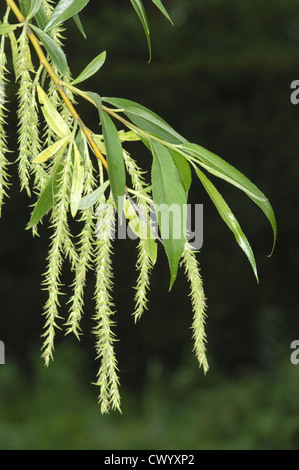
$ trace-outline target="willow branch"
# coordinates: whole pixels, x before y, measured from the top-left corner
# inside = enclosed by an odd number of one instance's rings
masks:
[[[107,162],[99,149],[93,139],[93,134],[86,126],[78,114],[76,110],[67,95],[61,82],[61,81],[54,71],[50,64],[45,55],[38,39],[28,24],[27,23],[26,28],[27,35],[40,60],[40,64],[45,68],[56,87],[66,106],[70,112],[75,122],[77,122],[80,127],[84,133],[90,144],[96,156],[102,163],[104,167],[108,170]],[[26,19],[21,12],[14,1],[15,0],[6,0],[7,5],[9,6],[17,18],[20,23],[26,24]]]

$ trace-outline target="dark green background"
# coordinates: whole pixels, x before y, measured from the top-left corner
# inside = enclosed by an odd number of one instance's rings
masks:
[[[299,339],[297,246],[298,234],[297,188],[299,171],[298,154],[298,108],[290,103],[291,82],[299,78],[299,3],[294,0],[172,0],[164,2],[176,24],[173,28],[149,1],[145,0],[152,33],[153,58],[149,65],[144,32],[128,0],[93,0],[81,15],[88,37],[84,41],[71,21],[67,23],[66,45],[69,64],[75,77],[100,51],[107,50],[107,60],[103,69],[82,87],[102,95],[128,98],[148,107],[165,119],[182,135],[218,154],[241,170],[269,197],[277,216],[279,237],[274,255],[268,258],[272,242],[270,226],[259,209],[237,189],[213,179],[240,222],[255,252],[261,283],[257,285],[249,263],[194,176],[189,201],[204,204],[204,242],[199,258],[208,303],[207,322],[209,373],[204,377],[193,356],[190,326],[192,317],[187,283],[181,270],[172,292],[168,294],[169,276],[166,258],[162,250],[152,276],[149,310],[136,326],[133,322],[136,246],[133,241],[116,242],[114,255],[117,352],[120,370],[123,415],[113,414],[102,418],[97,403],[97,389],[91,385],[97,370],[92,329],[94,278],[88,279],[83,339],[79,345],[75,339],[58,332],[55,362],[46,370],[40,358],[43,304],[47,296],[40,288],[45,262],[49,232],[45,226],[39,239],[24,230],[29,218],[31,201],[19,189],[15,166],[10,167],[13,177],[9,200],[4,208],[0,233],[0,338],[6,344],[6,365],[0,367],[0,449],[297,449],[299,441],[299,367],[290,363],[291,341]],[[16,148],[16,86],[11,83],[10,146]],[[138,144],[129,148],[143,168],[150,169],[152,156]],[[97,129],[98,115],[80,100],[80,116],[91,126]],[[65,284],[73,280],[66,268],[64,274]],[[62,316],[68,315],[62,300]]]

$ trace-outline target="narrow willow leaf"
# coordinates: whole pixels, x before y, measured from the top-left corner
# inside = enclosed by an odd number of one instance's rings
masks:
[[[26,19],[28,20],[36,15],[36,14],[40,8],[43,0],[31,0],[30,5],[30,6]]]
[[[31,24],[31,28],[36,32],[40,39],[47,52],[53,61],[59,71],[63,76],[67,75],[69,70],[66,57],[61,47],[57,43],[56,41],[52,39],[49,35],[45,33],[35,26]]]
[[[75,14],[73,17],[74,20],[79,30],[85,39],[87,38],[84,28],[81,22],[80,18],[78,14]]]
[[[137,126],[145,131],[153,134],[173,144],[181,144],[185,142],[187,143],[186,139],[176,132],[167,122],[145,107],[135,102],[129,100],[117,98],[106,97],[101,100],[110,104],[123,111],[126,116]]]
[[[98,188],[90,194],[81,198],[79,205],[79,210],[83,210],[87,209],[91,207],[98,202],[100,198],[101,198],[105,191],[108,187],[110,183],[108,179],[105,183],[104,183]]]
[[[27,230],[32,228],[40,222],[45,215],[52,209],[54,201],[54,197],[58,189],[59,177],[63,167],[62,165],[55,168],[54,172],[44,189],[35,205],[34,209],[29,222],[26,228]]]
[[[84,81],[96,73],[103,65],[106,59],[106,53],[104,50],[104,52],[97,56],[82,72],[73,82],[72,80],[72,85],[80,83]]]
[[[149,53],[149,63],[151,60],[151,43],[149,27],[147,18],[145,10],[143,4],[141,0],[130,0],[143,26],[147,41],[148,45]]]
[[[152,187],[153,197],[162,239],[168,259],[171,273],[170,290],[176,278],[179,261],[184,249],[186,234],[186,215],[185,213],[187,201],[186,194],[170,152],[166,147],[159,143],[152,141],[151,145],[153,157],[152,176]]]
[[[173,151],[171,151],[172,158],[176,167],[183,187],[184,187],[186,194],[188,194],[191,184],[192,180],[192,176],[190,166],[187,160],[181,155]]]
[[[31,5],[31,1],[29,0],[19,0],[20,7],[22,14],[26,17],[27,17]]]
[[[66,136],[53,144],[43,151],[36,157],[34,158],[33,163],[44,163],[48,160],[60,150],[62,146],[67,144],[69,138],[70,137]]]
[[[118,136],[117,130],[110,117],[105,113],[103,113],[101,122],[103,128],[104,140],[107,152],[108,173],[112,192],[119,216],[121,219],[122,209],[122,203],[125,190],[126,181],[125,168],[121,143]]]
[[[152,0],[152,1],[159,9],[163,14],[171,23],[173,26],[173,23],[167,11],[161,1],[162,0]]]
[[[76,144],[74,144],[74,160],[72,180],[72,184],[70,198],[70,205],[71,213],[73,218],[76,216],[79,206],[83,190],[84,182],[84,167],[81,155]]]
[[[51,128],[58,136],[62,138],[66,136],[66,135],[70,135],[70,130],[66,122],[59,113],[55,107],[47,96],[43,89],[38,85],[37,88],[39,100],[42,106],[42,110],[45,118],[48,124]]]
[[[0,24],[0,35],[3,35],[8,34],[12,32],[19,27],[23,25],[17,24]]]
[[[272,227],[274,240],[271,254],[275,246],[277,235],[277,227],[275,215],[271,205],[265,195],[246,177],[238,170],[218,156],[196,144],[185,143],[180,147],[190,155],[196,157],[197,162],[212,174],[224,180],[237,187],[247,194],[261,209],[268,219]]]
[[[35,16],[35,19],[40,30],[43,30],[45,27],[48,21],[48,18],[45,10],[43,4],[42,4],[39,9]]]
[[[103,130],[104,142],[107,154],[108,173],[113,197],[120,219],[122,219],[122,209],[126,183],[126,179],[125,166],[123,156],[123,150],[117,130],[109,115],[103,111],[101,97],[95,93],[88,93],[91,98],[93,99],[97,106],[99,113]]]
[[[246,255],[251,265],[258,282],[258,275],[254,255],[252,249],[237,220],[227,204],[221,195],[215,187],[207,177],[196,166],[195,168],[196,172],[198,176],[210,197],[217,209],[220,215],[229,228],[233,232],[237,242]]]
[[[50,30],[64,22],[78,13],[86,6],[89,0],[60,0],[54,10],[44,30],[45,33]]]

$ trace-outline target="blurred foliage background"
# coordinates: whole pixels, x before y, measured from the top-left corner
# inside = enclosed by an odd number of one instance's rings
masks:
[[[257,286],[248,262],[195,177],[190,194],[191,202],[204,204],[204,243],[199,256],[208,304],[207,321],[209,372],[205,378],[192,355],[191,327],[192,315],[185,278],[181,271],[172,292],[168,293],[169,276],[167,262],[162,251],[153,273],[149,309],[138,325],[134,325],[132,317],[135,278],[136,243],[130,240],[117,242],[114,255],[117,351],[120,370],[123,415],[101,416],[97,402],[97,389],[91,384],[97,371],[92,330],[94,278],[88,280],[82,342],[58,332],[55,362],[45,370],[40,354],[45,293],[40,291],[49,235],[45,226],[36,240],[25,228],[30,216],[29,199],[19,192],[16,168],[12,165],[13,183],[1,222],[0,239],[0,338],[6,344],[6,366],[0,366],[0,449],[297,449],[299,441],[299,367],[290,363],[290,343],[299,337],[298,294],[298,222],[296,206],[299,170],[298,147],[298,108],[290,103],[290,83],[299,78],[299,2],[291,0],[164,0],[175,24],[173,28],[159,13],[149,0],[145,0],[152,32],[153,58],[149,65],[144,32],[128,0],[91,1],[81,16],[89,38],[83,40],[71,21],[67,23],[66,44],[69,63],[75,77],[100,51],[107,50],[107,61],[103,69],[85,84],[85,88],[107,96],[127,98],[147,106],[169,122],[182,135],[220,155],[247,175],[270,199],[278,220],[279,237],[274,255],[268,258],[271,247],[271,231],[261,211],[236,189],[219,181],[215,182],[238,218],[254,249],[261,279]],[[12,83],[9,89],[13,110],[9,117],[11,147],[16,149],[17,141],[15,114],[16,86]],[[129,148],[142,167],[150,170],[150,154],[139,145]],[[98,116],[87,104],[79,102],[80,114],[89,125],[96,129]],[[73,280],[66,267],[64,274],[65,285]],[[62,317],[68,311],[62,298]]]

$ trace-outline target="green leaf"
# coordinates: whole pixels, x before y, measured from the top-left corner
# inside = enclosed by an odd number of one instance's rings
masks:
[[[124,114],[137,126],[143,130],[161,138],[173,144],[178,144],[187,143],[186,139],[176,132],[167,122],[145,107],[135,102],[124,99],[106,97],[101,100],[110,104],[123,111]]]
[[[80,18],[78,14],[75,14],[73,17],[74,20],[79,30],[85,39],[87,38],[84,28],[81,22]]]
[[[52,209],[54,202],[54,197],[58,189],[59,185],[59,177],[61,172],[63,168],[63,164],[59,166],[56,166],[53,173],[35,205],[34,209],[29,222],[26,228],[27,230],[33,227]]]
[[[207,177],[196,166],[195,168],[196,172],[198,176],[210,197],[217,209],[220,215],[231,231],[233,232],[237,242],[246,255],[251,265],[258,282],[258,275],[254,255],[252,249],[237,220],[227,204],[221,195],[215,187]]]
[[[117,130],[113,122],[107,113],[103,111],[101,97],[95,93],[88,92],[88,94],[94,101],[98,109],[102,126],[107,158],[108,172],[112,193],[119,217],[122,219],[122,211],[126,182],[126,177],[125,166],[123,156],[123,150]]]
[[[20,24],[0,24],[0,35],[3,35],[11,33],[17,28],[21,26]]]
[[[91,207],[98,202],[98,201],[102,196],[109,185],[110,183],[108,179],[105,183],[104,183],[98,188],[90,194],[81,198],[79,205],[79,210],[83,210],[87,209]]]
[[[44,8],[43,4],[42,4],[39,9],[35,16],[35,19],[40,30],[43,30],[45,27],[48,21],[48,18]]]
[[[102,113],[101,121],[103,130],[104,139],[107,155],[108,173],[113,196],[120,219],[122,216],[122,208],[123,198],[125,191],[126,180],[125,167],[123,157],[123,151],[116,127],[111,119],[106,113]]]
[[[72,183],[70,197],[70,208],[73,219],[75,217],[78,210],[83,190],[84,182],[84,167],[81,155],[76,144],[74,142],[74,159],[72,179]]]
[[[154,202],[158,211],[158,220],[161,236],[168,259],[171,273],[170,290],[176,278],[179,261],[183,252],[186,238],[186,219],[185,208],[187,201],[185,190],[182,184],[170,152],[166,147],[159,143],[151,141],[151,147],[153,156],[152,177],[152,189]]]
[[[68,74],[68,66],[65,54],[59,45],[47,34],[42,31],[34,25],[30,25],[32,29],[36,32],[40,39],[47,52],[57,67],[60,73],[64,76]]]
[[[271,255],[275,246],[277,235],[277,227],[275,215],[271,205],[265,195],[246,177],[238,170],[218,156],[198,145],[189,143],[185,143],[179,147],[190,155],[196,157],[197,162],[209,172],[237,187],[247,194],[261,209],[268,219],[272,227],[274,240]]]
[[[82,72],[73,82],[72,80],[72,85],[80,83],[84,81],[96,73],[103,65],[106,59],[106,53],[104,50],[104,52],[97,56]]]
[[[152,0],[152,1],[159,9],[163,14],[171,23],[173,26],[173,23],[167,11],[161,1],[162,0]]]
[[[192,176],[190,166],[187,160],[183,156],[179,154],[174,151],[171,151],[172,158],[176,167],[183,187],[187,195],[189,191],[191,184],[192,180]]]
[[[143,4],[141,0],[130,0],[141,22],[144,29],[148,45],[149,53],[149,63],[151,60],[151,43],[149,27],[147,18],[145,10]]]
[[[48,124],[51,128],[58,136],[62,138],[70,134],[71,132],[67,124],[57,110],[42,88],[38,84],[37,88],[39,100],[42,106],[42,110],[45,118]]]
[[[70,137],[66,136],[48,147],[48,148],[41,152],[38,156],[33,159],[33,163],[44,163],[48,160],[60,150],[63,146],[67,144],[69,138]]]
[[[54,10],[44,30],[46,32],[62,23],[75,15],[81,11],[87,4],[90,0],[60,0]]]
[[[30,6],[26,19],[28,20],[36,15],[36,14],[39,10],[41,6],[42,2],[42,0],[31,0],[30,5]]]
[[[24,16],[27,17],[31,4],[30,0],[19,0],[20,8],[21,11]]]

